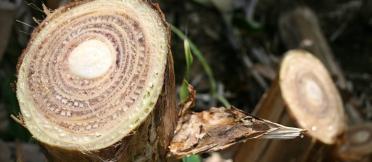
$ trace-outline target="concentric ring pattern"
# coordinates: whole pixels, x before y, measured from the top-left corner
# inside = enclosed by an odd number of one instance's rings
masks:
[[[149,113],[154,105],[162,87],[162,77],[165,68],[168,40],[162,18],[148,5],[134,0],[128,1],[127,5],[123,5],[120,9],[114,10],[115,5],[122,5],[121,0],[106,5],[104,1],[87,2],[92,4],[88,8],[86,4],[74,6],[68,6],[59,10],[44,21],[39,30],[35,32],[21,64],[17,94],[20,101],[22,112],[29,122],[28,127],[32,133],[41,134],[47,143],[60,144],[54,140],[59,138],[66,142],[70,142],[89,143],[93,139],[98,139],[102,136],[109,136],[110,143],[123,135],[112,133],[117,129],[123,129],[122,134],[126,133],[138,125]],[[105,73],[97,77],[87,78],[77,75],[69,69],[69,59],[73,50],[83,43],[91,40],[101,42],[109,50],[112,58],[112,63]],[[157,17],[149,17],[154,13]],[[153,32],[159,32],[164,34],[157,34]],[[138,3],[138,8],[133,6]],[[93,46],[90,50],[97,48]],[[148,29],[149,25],[153,28]]]
[[[343,131],[345,124],[341,98],[328,72],[321,62],[309,53],[302,50],[292,50],[287,52],[280,69],[280,86],[284,99],[289,111],[293,116],[301,127],[309,131],[308,133],[326,143],[333,143],[338,134]]]
[[[143,90],[149,67],[146,46],[145,37],[139,24],[125,14],[114,16],[107,15],[87,14],[87,15],[73,19],[67,24],[53,30],[54,36],[43,41],[39,48],[38,53],[34,53],[30,61],[29,72],[27,78],[34,102],[38,105],[47,105],[37,107],[41,112],[47,114],[48,119],[68,130],[81,133],[88,132],[106,125],[109,120],[114,120],[132,106]],[[86,40],[99,40],[103,42],[112,49],[112,53],[115,57],[115,63],[110,68],[109,72],[99,78],[89,79],[82,78],[73,74],[68,68],[67,62],[69,55],[74,48]],[[50,49],[51,46],[56,48]]]

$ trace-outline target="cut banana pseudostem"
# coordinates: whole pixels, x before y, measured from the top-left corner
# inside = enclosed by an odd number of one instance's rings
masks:
[[[118,143],[132,132],[147,119],[151,123],[151,113],[159,99],[165,81],[170,82],[164,90],[174,88],[173,77],[172,62],[167,64],[167,59],[171,60],[169,45],[169,31],[162,14],[157,6],[141,0],[112,1],[100,0],[93,1],[79,1],[60,8],[47,15],[47,17],[33,33],[27,48],[19,62],[17,89],[17,95],[26,127],[36,139],[50,147],[62,148],[66,150],[89,152],[103,149]],[[164,128],[164,137],[171,133],[175,117],[170,117],[169,128]],[[173,98],[158,104],[160,110],[167,101],[169,109],[175,109]],[[159,114],[170,113],[175,110],[162,110]],[[160,121],[152,126],[162,125]]]

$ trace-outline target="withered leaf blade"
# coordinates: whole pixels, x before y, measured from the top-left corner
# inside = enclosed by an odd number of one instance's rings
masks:
[[[302,129],[287,127],[272,122],[247,115],[238,109],[233,107],[229,108],[220,107],[220,108],[213,107],[208,110],[200,112],[189,112],[185,114],[179,119],[177,129],[169,147],[170,155],[179,158],[187,155],[220,150],[228,147],[239,142],[243,142],[249,139],[259,138],[278,139],[289,139],[298,137],[304,130]]]

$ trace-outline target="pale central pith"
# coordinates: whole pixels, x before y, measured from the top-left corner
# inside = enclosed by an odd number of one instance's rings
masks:
[[[366,142],[370,137],[371,136],[370,132],[366,131],[362,131],[364,130],[360,131],[353,135],[352,140],[353,138],[353,141],[360,143]]]
[[[109,70],[113,63],[115,59],[113,54],[108,45],[103,42],[99,40],[91,39],[92,40],[87,40],[78,45],[76,48],[74,48],[68,58],[68,66],[70,71],[77,76],[82,78],[89,79],[93,79],[101,76],[105,74]]]
[[[306,93],[304,93],[306,97],[306,99],[314,104],[320,104],[322,102],[323,98],[323,92],[322,90],[316,82],[310,79],[305,79],[304,82],[303,88],[304,88]]]

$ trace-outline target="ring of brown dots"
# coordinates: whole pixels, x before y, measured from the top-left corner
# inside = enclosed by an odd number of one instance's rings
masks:
[[[307,130],[310,135],[322,141],[322,142],[330,144],[335,142],[337,136],[344,130],[345,124],[344,114],[341,99],[337,90],[327,70],[319,60],[306,51],[300,50],[292,50],[287,52],[280,69],[280,86],[284,101],[285,101],[290,112],[301,127]]]
[[[47,17],[34,32],[30,42],[20,62],[17,87],[17,95],[25,121],[26,126],[37,140],[52,145],[63,145],[63,147],[96,149],[103,148],[118,141],[139,125],[152,110],[161,91],[168,47],[168,32],[160,14],[155,11],[147,4],[134,0],[124,3],[117,1],[108,4],[103,1],[102,0],[76,3],[60,8]]]

